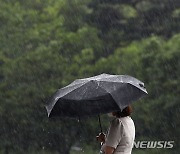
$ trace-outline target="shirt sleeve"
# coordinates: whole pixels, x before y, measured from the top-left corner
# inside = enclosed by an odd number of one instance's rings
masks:
[[[111,123],[108,133],[105,143],[107,147],[108,146],[115,148],[117,147],[122,137],[123,131],[123,127],[122,122],[118,119],[114,119]]]

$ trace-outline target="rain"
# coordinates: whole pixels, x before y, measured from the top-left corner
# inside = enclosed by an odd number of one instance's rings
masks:
[[[180,9],[179,0],[56,0],[5,0],[0,0],[0,127],[0,154],[19,154],[23,153],[32,154],[99,154],[101,146],[96,137],[102,132],[107,135],[113,117],[108,113],[114,111],[122,111],[127,106],[126,99],[131,106],[133,111],[131,117],[135,125],[135,145],[132,150],[132,154],[180,154],[180,124],[179,120],[180,114],[180,86]],[[50,116],[50,112],[55,112],[54,116]],[[69,109],[67,114],[64,109]],[[127,98],[122,100],[121,96]],[[128,77],[123,80],[123,76]]]

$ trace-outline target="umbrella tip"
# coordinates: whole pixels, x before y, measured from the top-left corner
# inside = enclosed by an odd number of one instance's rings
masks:
[[[139,82],[139,86],[145,88],[144,84],[140,83]]]
[[[144,91],[147,95],[148,93],[144,84],[145,83],[139,83],[139,86],[144,89]]]

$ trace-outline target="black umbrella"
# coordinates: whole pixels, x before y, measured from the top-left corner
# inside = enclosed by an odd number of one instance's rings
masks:
[[[49,117],[57,116],[74,117],[79,117],[83,116],[96,115],[121,110],[133,102],[148,94],[144,86],[144,83],[133,77],[126,75],[116,75],[102,74],[97,76],[82,79],[78,79],[73,82],[69,85],[56,91],[52,97],[48,100],[46,108],[48,113]]]

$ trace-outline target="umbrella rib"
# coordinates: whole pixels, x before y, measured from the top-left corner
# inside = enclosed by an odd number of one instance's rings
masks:
[[[53,108],[60,98],[61,98],[67,95],[66,93],[65,95],[64,95],[56,100],[53,104],[51,108],[52,109],[48,109],[48,106],[50,105],[46,105],[46,108],[49,113],[48,115],[50,115],[51,112]],[[74,91],[75,90],[76,90],[82,86],[89,82],[89,81],[84,83],[79,87],[74,89],[68,93],[68,94]]]
[[[132,86],[133,86],[147,94],[148,94],[146,90],[141,89],[137,86],[133,84],[130,82],[123,82],[109,81],[98,81],[101,82],[106,82],[111,83],[111,82],[115,83],[119,83],[130,84]]]
[[[104,88],[100,86],[99,87],[104,90],[109,94],[110,94],[110,95],[115,102],[116,102],[116,101],[110,92],[109,92]],[[117,103],[116,104],[119,106]]]
[[[146,94],[147,95],[148,94],[147,91],[142,90],[140,89],[136,86],[130,83],[126,83],[122,82],[122,83],[127,84],[129,84],[134,87],[138,89],[139,90],[140,90]],[[116,102],[116,101],[110,92],[109,92],[104,88],[100,86],[101,88],[105,90],[105,91],[111,95],[112,99]],[[106,81],[100,81],[103,82],[108,82]],[[119,105],[118,104],[118,106],[119,106]],[[120,106],[120,108],[121,108],[121,107]]]
[[[78,86],[80,87],[75,88],[69,92],[60,97],[61,98],[70,93],[79,88],[87,83],[88,82],[83,82],[85,83],[81,83],[74,85],[71,86]],[[70,86],[71,87],[66,87],[68,88],[72,87]],[[64,90],[63,88],[62,90]],[[79,85],[80,85],[81,86],[79,86]],[[61,89],[60,88],[60,90],[61,90]]]
[[[67,95],[68,94],[69,94],[75,90],[79,89],[80,88],[86,84],[90,82],[91,81],[88,81],[84,83],[79,87],[74,89],[68,93],[61,97],[61,98]]]

